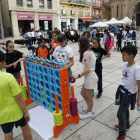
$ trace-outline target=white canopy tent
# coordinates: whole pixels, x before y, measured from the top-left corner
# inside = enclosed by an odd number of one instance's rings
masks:
[[[103,22],[98,22],[94,24],[89,26],[90,28],[95,27],[109,27],[109,25],[108,25]]]
[[[122,21],[115,21],[111,22],[109,21],[104,23],[109,24],[126,24],[126,22]]]
[[[132,23],[132,19],[131,21],[128,17],[126,17],[120,21],[126,22],[126,24],[131,24]]]

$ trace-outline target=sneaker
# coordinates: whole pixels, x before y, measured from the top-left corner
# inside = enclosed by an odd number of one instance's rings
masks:
[[[117,139],[115,140],[124,140],[126,136],[126,133],[119,132],[119,135]]]
[[[83,107],[82,110],[83,112],[87,113],[88,112],[88,108],[87,107]],[[92,109],[91,113],[94,114],[94,109]]]
[[[93,97],[95,94],[96,93],[93,93]]]
[[[119,130],[119,125],[117,123],[115,126],[115,129]],[[127,132],[130,128],[130,123],[127,127],[126,125],[126,127]]]
[[[92,113],[90,112],[86,113],[81,115],[81,113],[79,116],[81,120],[86,119],[92,118]]]
[[[96,96],[97,99],[101,97],[102,94],[99,94],[99,92]]]

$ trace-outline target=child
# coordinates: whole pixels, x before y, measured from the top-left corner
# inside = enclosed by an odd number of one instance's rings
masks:
[[[136,63],[134,59],[137,53],[137,48],[131,45],[130,46],[126,46],[121,50],[123,62],[126,62],[123,67],[122,70],[123,77],[120,85],[116,93],[116,98],[117,100],[120,94],[120,106],[117,113],[117,116],[119,120],[119,124],[114,126],[117,129],[119,129],[119,135],[117,139],[115,140],[124,140],[126,135],[126,130],[129,130],[130,126],[129,117],[129,106],[131,103],[131,110],[133,110],[135,109],[135,105],[136,101],[137,101],[137,106],[139,106],[140,108],[140,66]],[[137,88],[138,90],[138,98],[137,95]],[[138,85],[138,89],[137,87]],[[136,99],[137,96],[137,100]]]
[[[63,62],[66,68],[67,67],[68,69],[68,76],[72,75],[71,66],[75,65],[74,64],[74,61],[73,56],[74,58],[73,54],[73,50],[67,45],[66,46],[67,39],[65,35],[61,33],[61,34],[58,35],[58,41],[60,45],[61,46],[56,47],[54,52],[53,55],[54,60],[56,60],[60,62]],[[69,95],[71,98],[71,87],[69,83]]]
[[[36,56],[39,57],[50,59],[49,49],[45,46],[46,44],[46,43],[45,39],[40,39],[40,45],[41,45],[36,51]]]
[[[96,67],[95,71],[97,75],[99,80],[98,81],[98,94],[96,96],[97,99],[101,97],[99,96],[101,96],[103,91],[102,86],[102,61],[106,58],[111,55],[110,53],[105,50],[106,49],[101,48],[100,41],[100,39],[98,38],[94,38],[92,42],[93,44],[93,48],[92,49],[96,54],[97,59],[96,60]],[[103,55],[104,55],[106,56],[102,58]]]
[[[107,35],[106,40],[104,44],[105,46],[106,44],[106,49],[109,53],[110,51],[110,49],[111,37],[109,32],[107,32]]]
[[[6,68],[6,72],[11,73],[15,78],[20,85],[20,77],[21,73],[20,75],[21,66],[20,61],[21,61],[23,60],[25,55],[22,53],[16,50],[15,51],[14,44],[12,41],[8,40],[6,43],[6,52],[7,50],[6,57],[7,57],[5,62],[6,62],[5,66],[3,67]]]
[[[58,31],[54,31],[53,30],[52,35],[53,40],[50,44],[51,51],[50,49],[49,53],[50,55],[53,54],[53,53],[55,49],[55,48],[59,46],[58,39],[59,32]]]
[[[13,140],[13,131],[14,124],[16,127],[20,126],[22,130],[24,139],[27,140],[32,140],[32,138],[30,130],[28,123],[30,120],[30,116],[27,109],[24,101],[23,98],[20,93],[21,91],[21,89],[19,85],[13,76],[14,75],[8,74],[10,73],[1,72],[5,64],[5,58],[6,58],[3,52],[1,50],[0,53],[0,92],[0,124],[2,129],[4,133],[5,140]]]
[[[68,72],[69,76],[72,75],[72,72],[70,68],[74,65],[74,61],[73,56],[74,58],[73,54],[73,50],[67,45],[66,46],[66,42],[67,40],[65,35],[61,33],[61,34],[58,35],[58,41],[60,45],[61,46],[57,46],[59,47],[55,48],[53,55],[55,61],[56,60],[60,62],[63,62],[68,69]]]
[[[117,35],[118,43],[118,52],[121,51],[121,47],[122,41],[123,36],[120,30],[119,30]],[[119,51],[119,49],[120,49],[120,50]]]
[[[80,119],[87,119],[92,117],[92,113],[94,113],[93,106],[93,99],[92,97],[93,91],[96,86],[98,79],[98,78],[95,72],[96,57],[94,53],[90,48],[89,41],[87,37],[81,37],[79,40],[78,44],[80,47],[80,62],[84,63],[83,64],[84,71],[81,74],[75,75],[72,76],[73,79],[77,79],[82,77],[83,75],[84,77],[84,81],[83,86],[81,92],[81,94],[85,101],[87,105],[87,108],[85,107],[82,109],[85,114],[80,115]]]

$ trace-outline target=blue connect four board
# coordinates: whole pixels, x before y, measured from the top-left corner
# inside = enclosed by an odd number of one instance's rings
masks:
[[[50,59],[44,59],[36,57],[30,56],[26,56],[25,59],[27,73],[27,77],[28,81],[30,94],[31,100],[32,100],[38,104],[51,112],[55,111],[56,110],[55,101],[55,93],[58,93],[59,107],[60,110],[62,110],[61,90],[60,81],[60,69],[64,67],[64,63],[61,63],[57,61],[54,61]]]

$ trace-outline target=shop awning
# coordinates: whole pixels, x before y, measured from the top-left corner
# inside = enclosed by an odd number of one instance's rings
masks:
[[[89,21],[93,22],[95,21],[90,18],[78,18],[84,21]]]

